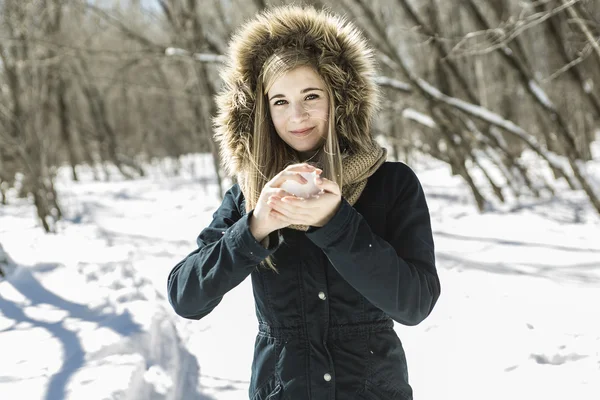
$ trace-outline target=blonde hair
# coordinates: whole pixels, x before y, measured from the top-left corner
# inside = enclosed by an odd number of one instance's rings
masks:
[[[254,117],[253,136],[247,152],[249,163],[246,167],[243,178],[246,191],[246,211],[248,212],[256,207],[261,192],[265,185],[278,173],[289,165],[302,161],[296,151],[284,142],[276,132],[271,119],[267,98],[267,94],[272,85],[279,77],[296,68],[303,66],[311,67],[321,76],[315,58],[302,51],[295,48],[285,48],[272,55],[264,64],[257,80],[254,110]],[[323,150],[310,162],[323,170],[322,176],[336,182],[342,189],[342,155],[335,127],[335,99],[330,84],[324,81],[329,102],[328,119],[328,130]],[[265,264],[270,268],[277,271],[270,255],[261,264]]]

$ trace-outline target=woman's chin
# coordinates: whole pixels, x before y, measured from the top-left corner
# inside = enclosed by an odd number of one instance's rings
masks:
[[[304,160],[309,158],[313,156],[317,153],[320,146],[316,146],[318,147],[312,147],[306,148],[302,147],[294,148],[300,157],[300,158]]]
[[[308,158],[313,156],[323,147],[324,143],[323,142],[312,143],[312,144],[307,143],[295,144],[289,143],[287,144],[299,154],[303,159]]]

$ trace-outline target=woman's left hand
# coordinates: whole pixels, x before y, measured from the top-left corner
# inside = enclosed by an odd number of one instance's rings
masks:
[[[277,217],[290,225],[306,225],[318,227],[324,226],[335,214],[341,204],[341,192],[337,183],[328,179],[317,176],[315,179],[316,186],[321,189],[320,193],[309,198],[305,198],[292,196],[279,197],[275,195],[270,196],[267,204],[278,212]]]

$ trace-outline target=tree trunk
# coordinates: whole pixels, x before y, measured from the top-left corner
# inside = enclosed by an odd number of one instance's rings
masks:
[[[100,129],[98,134],[100,149],[100,153],[103,159],[112,163],[126,179],[133,179],[134,176],[125,170],[121,161],[118,155],[118,143],[116,134],[108,119],[108,115],[104,98],[97,87],[92,81],[87,64],[83,57],[79,57],[79,64],[84,76],[88,79],[86,82],[82,82],[82,88],[87,98],[90,112],[94,120],[95,127]],[[104,169],[108,180],[108,169]]]
[[[198,99],[199,104],[195,107],[196,117],[200,117],[197,123],[203,125],[203,130],[207,136],[212,156],[215,173],[219,190],[220,198],[223,198],[225,191],[222,180],[221,173],[219,150],[215,142],[212,132],[212,118],[216,113],[216,107],[214,101],[215,92],[209,82],[208,72],[205,65],[201,63],[196,63],[195,66],[197,81],[200,95]],[[195,1],[190,1],[190,14],[193,19],[191,36],[194,40],[195,46],[189,46],[195,50],[202,42],[203,34],[202,29],[196,8],[197,5]],[[258,2],[257,6],[261,9],[265,7],[264,1],[260,0],[255,0]],[[203,108],[201,103],[205,103]],[[207,114],[202,116],[202,112]]]
[[[507,62],[513,66],[521,79],[523,86],[533,99],[546,113],[548,119],[556,124],[558,133],[564,148],[565,155],[569,162],[575,178],[579,183],[597,212],[600,213],[600,197],[596,194],[577,164],[577,161],[582,159],[573,134],[567,122],[563,116],[544,94],[534,78],[533,74],[522,61],[515,56],[515,53],[510,44],[498,47],[499,52]],[[490,30],[490,25],[473,0],[465,0],[465,1],[477,21],[483,29]]]
[[[72,137],[71,122],[67,106],[66,97],[66,84],[65,79],[61,76],[59,76],[56,91],[60,126],[61,136],[67,148],[67,152],[69,159],[69,163],[71,167],[72,177],[72,181],[79,181],[76,168],[78,161]]]

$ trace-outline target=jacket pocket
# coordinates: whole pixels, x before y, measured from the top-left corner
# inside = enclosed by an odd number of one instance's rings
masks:
[[[249,389],[249,399],[254,400],[265,400],[267,396],[276,391],[277,384],[282,384],[277,372],[276,365],[279,359],[283,346],[282,340],[269,337],[259,333],[256,338],[254,352],[252,367],[252,372]]]
[[[283,385],[277,377],[274,377],[273,379],[267,382],[260,387],[250,398],[252,400],[284,400],[283,393]]]
[[[394,400],[412,400],[413,396],[411,387],[408,380],[408,372],[406,359],[403,347],[395,331],[391,330],[384,330],[386,331],[377,332],[370,335],[368,341],[369,354],[368,355],[368,371],[366,375],[365,386],[365,392],[369,393],[372,397],[367,399]]]
[[[277,384],[277,385],[273,391],[267,396],[265,400],[274,400],[279,399],[281,398],[282,388],[281,384]]]
[[[368,381],[367,382],[364,390],[361,394],[361,399],[366,400],[413,400],[412,391],[407,391],[401,390],[384,385],[376,385]]]

